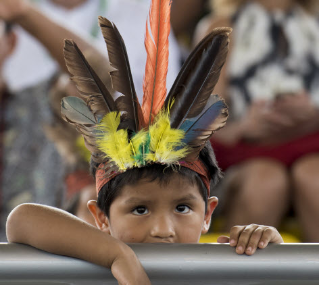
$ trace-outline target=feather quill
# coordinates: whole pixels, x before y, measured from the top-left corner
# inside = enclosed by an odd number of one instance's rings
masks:
[[[228,50],[228,46],[229,40],[228,36],[231,31],[231,28],[217,28],[212,33],[205,37],[193,52],[183,66],[177,78],[174,83],[165,103],[165,108],[167,109],[170,102],[174,101],[170,111],[171,128],[179,128],[186,119],[198,116],[203,110],[218,80],[221,69],[225,61]]]
[[[73,75],[72,79],[75,83],[79,92],[81,97],[85,100],[88,106],[92,111],[95,116],[100,119],[108,112],[116,111],[116,107],[112,96],[107,89],[101,80],[86,60],[84,56],[74,41],[70,40],[65,40],[64,50],[64,54],[66,65],[69,71]]]
[[[142,109],[145,125],[150,125],[156,115],[162,107],[164,101],[166,96],[166,80],[168,65],[168,38],[170,30],[170,11],[171,1],[165,0],[153,0],[149,12],[149,22],[150,28],[148,28],[148,21],[146,24],[145,49],[146,47],[147,57],[143,87],[143,100]]]
[[[149,138],[149,137],[148,133],[144,130],[140,130],[139,132],[132,137],[131,141],[134,158],[135,162],[135,166],[140,167],[140,166],[145,164],[145,145],[146,145]]]
[[[136,132],[143,126],[143,117],[140,105],[136,93],[131,72],[131,70],[125,44],[116,26],[107,19],[100,16],[99,19],[99,24],[107,46],[110,64],[115,70],[110,72],[113,88],[115,90],[122,94],[119,98],[115,100],[118,111],[123,111],[126,113],[125,120],[121,120],[120,128],[126,128]]]

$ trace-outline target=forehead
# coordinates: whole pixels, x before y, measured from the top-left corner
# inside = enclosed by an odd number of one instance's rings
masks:
[[[165,183],[161,183],[157,180],[151,181],[147,179],[142,179],[136,183],[132,185],[125,185],[122,189],[120,194],[118,197],[126,198],[134,196],[147,198],[150,199],[161,199],[159,200],[168,199],[181,199],[186,197],[199,199],[203,200],[198,187],[196,183],[191,183],[188,179],[184,178],[179,175],[173,175],[169,181]]]

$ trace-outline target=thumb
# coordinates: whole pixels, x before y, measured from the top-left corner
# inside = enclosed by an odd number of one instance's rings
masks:
[[[229,243],[230,238],[227,236],[219,236],[217,240],[218,243]]]

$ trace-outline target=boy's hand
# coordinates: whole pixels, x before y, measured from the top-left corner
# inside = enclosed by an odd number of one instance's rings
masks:
[[[264,248],[270,243],[283,243],[283,240],[276,228],[268,226],[253,224],[245,226],[233,226],[230,232],[230,237],[220,236],[217,241],[220,243],[228,243],[229,241],[231,247],[236,247],[236,253],[241,254],[246,253],[248,256],[254,254],[257,248]]]

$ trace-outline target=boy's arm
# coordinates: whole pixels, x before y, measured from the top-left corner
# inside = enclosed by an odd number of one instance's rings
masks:
[[[63,51],[64,39],[70,39],[74,40],[83,52],[90,50],[100,59],[105,66],[109,66],[106,55],[104,55],[91,43],[92,39],[82,37],[52,20],[38,10],[27,0],[0,0],[0,18],[6,21],[15,23],[21,26],[26,31],[35,38],[49,51],[52,56],[59,64],[62,69],[67,72],[67,69],[64,60]]]
[[[27,244],[42,250],[61,255],[73,257],[88,261],[111,269],[113,276],[118,280],[119,284],[151,284],[141,264],[133,251],[129,246],[66,212],[55,208],[36,204],[22,204],[14,209],[10,214],[7,221],[7,237],[9,242],[13,242]]]
[[[231,247],[236,247],[236,252],[239,254],[244,254],[251,255],[255,253],[257,247],[261,249],[265,248],[270,243],[283,243],[283,240],[280,234],[276,228],[268,226],[253,224],[245,226],[236,226],[232,227],[230,233],[230,237],[224,236],[220,236],[216,242],[223,243],[228,243],[229,241]]]

